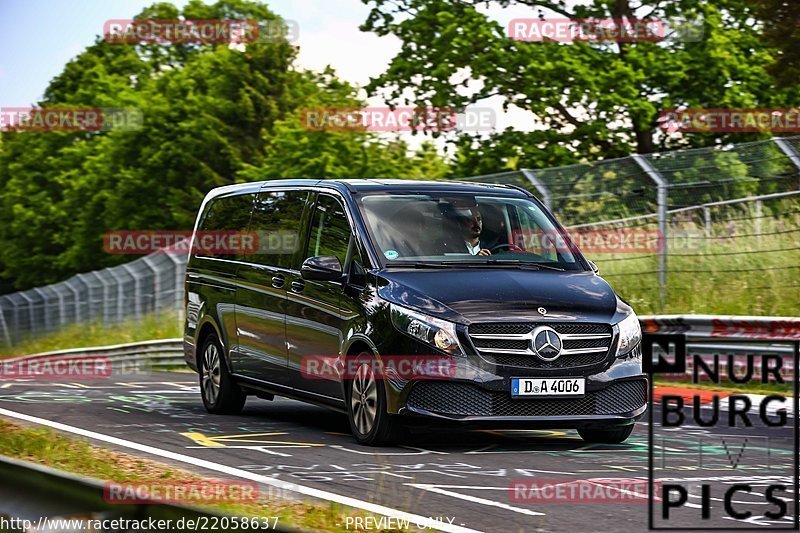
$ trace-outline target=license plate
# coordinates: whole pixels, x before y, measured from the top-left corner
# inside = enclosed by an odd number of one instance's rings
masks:
[[[585,396],[585,378],[512,378],[511,397],[557,397],[564,398],[569,397],[576,398]]]

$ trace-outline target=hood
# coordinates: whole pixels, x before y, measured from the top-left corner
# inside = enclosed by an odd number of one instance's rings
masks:
[[[541,306],[546,310],[545,320],[562,321],[580,321],[613,323],[616,313],[626,314],[631,309],[618,299],[608,283],[592,272],[565,272],[510,269],[474,269],[416,270],[385,270],[378,273],[379,295],[385,300],[451,321],[466,324],[474,322],[541,320],[544,316],[537,311]]]

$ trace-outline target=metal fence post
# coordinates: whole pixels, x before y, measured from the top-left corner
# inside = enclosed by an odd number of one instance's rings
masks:
[[[35,314],[33,304],[33,300],[24,292],[20,292],[19,294],[25,301],[27,306],[28,312],[28,319],[29,321],[27,333],[30,335],[34,334]]]
[[[523,175],[536,189],[542,197],[542,201],[547,209],[552,212],[552,196],[550,191],[536,175],[534,171],[529,169],[521,169],[520,171]]]
[[[52,285],[53,291],[56,293],[58,300],[59,318],[58,323],[59,327],[63,327],[66,322],[66,312],[64,298],[63,294],[60,290],[65,284],[63,282]]]
[[[762,216],[763,208],[762,210],[763,203],[760,199],[754,202],[754,232],[756,236],[757,243],[760,245],[762,240],[761,236],[762,230]]]
[[[110,287],[105,276],[107,268],[101,271],[94,271],[95,276],[100,282],[102,289],[102,323],[104,328],[109,324],[110,320],[109,318],[110,314]]]
[[[144,256],[142,259],[143,263],[148,267],[153,274],[154,278],[153,277],[152,298],[153,310],[158,318],[159,315],[158,302],[158,296],[160,288],[161,283],[161,277],[159,272],[155,265],[153,265],[150,256]]]
[[[48,298],[41,289],[42,288],[36,288],[30,289],[41,298],[42,302],[44,329],[45,333],[50,331],[50,321],[49,321],[47,308],[48,304]]]
[[[12,348],[12,341],[10,333],[5,316],[6,307],[1,303],[4,301],[11,303],[12,307],[14,305],[10,298],[0,297],[0,332],[2,332],[5,343],[8,348]]]
[[[75,276],[74,276],[65,282],[65,285],[73,292],[75,316],[74,323],[81,323],[80,300],[80,291],[76,288],[72,286],[73,280],[81,280]]]
[[[0,331],[4,340],[5,347],[11,348],[12,344],[10,335],[9,330],[6,323],[4,309],[0,306]]]
[[[129,274],[130,274],[134,281],[134,315],[137,321],[141,316],[141,278],[138,276],[130,265],[126,263],[126,264],[121,265],[124,270]]]
[[[780,149],[790,160],[793,164],[798,170],[798,174],[800,177],[800,154],[798,154],[789,142],[782,138],[773,138],[773,140]],[[800,187],[800,181],[797,186]]]
[[[184,298],[183,289],[183,278],[182,271],[185,271],[185,267],[183,270],[184,263],[175,256],[171,251],[167,251],[166,254],[173,264],[175,269],[174,286],[174,293],[179,331],[183,328],[183,302]]]
[[[668,208],[668,182],[645,158],[638,154],[630,156],[657,186],[657,204],[658,226],[661,244],[658,256],[658,271],[659,293],[662,306],[666,305],[667,269],[668,242],[667,238],[668,228],[667,212]]]
[[[87,309],[85,314],[81,314],[80,311],[81,303],[79,298],[76,298],[76,309],[79,314],[79,316],[83,316],[83,320],[87,322],[91,322],[93,318],[92,307],[92,287],[84,278],[85,274],[77,274],[75,277],[79,282],[83,284],[86,289],[87,293],[87,297],[86,301]]]
[[[113,278],[115,283],[117,287],[117,294],[116,317],[115,321],[120,323],[123,319],[123,309],[124,287],[124,282],[116,273],[119,267],[112,267],[107,269],[109,275]]]

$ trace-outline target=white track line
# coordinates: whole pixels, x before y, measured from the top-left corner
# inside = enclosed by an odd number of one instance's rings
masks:
[[[283,481],[251,472],[146,445],[64,424],[0,408],[0,415],[50,427],[57,430],[82,436],[92,439],[127,448],[237,477],[246,479],[285,490],[359,509],[376,514],[408,521],[421,527],[453,533],[481,533],[476,530],[409,513],[329,492]]]

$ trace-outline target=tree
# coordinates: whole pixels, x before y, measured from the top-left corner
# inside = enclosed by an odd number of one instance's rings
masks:
[[[456,141],[459,147],[457,172],[470,173],[570,163],[678,148],[712,145],[758,137],[750,134],[695,133],[678,136],[661,135],[658,119],[663,110],[681,107],[729,108],[784,107],[798,100],[798,86],[777,89],[766,69],[773,62],[775,51],[759,39],[758,20],[746,0],[722,0],[711,2],[676,0],[647,4],[624,0],[595,0],[580,3],[558,0],[363,0],[373,7],[361,30],[399,37],[403,46],[384,74],[372,80],[369,89],[399,106],[409,93],[414,105],[459,108],[495,95],[503,98],[506,105],[533,112],[539,126],[530,132],[508,130],[494,133],[489,139],[466,137]],[[547,15],[574,20],[584,18],[654,18],[665,20],[675,17],[701,20],[705,36],[697,42],[564,43],[515,41],[507,37],[507,29],[487,15],[488,8],[529,6],[531,17]]]
[[[796,85],[800,74],[800,10],[800,3],[795,0],[749,0],[759,17],[763,22],[762,36],[765,42],[777,51],[775,62],[769,67],[769,71],[781,85],[786,86]]]
[[[332,72],[321,76],[296,71],[292,66],[297,49],[282,39],[231,46],[227,43],[119,44],[99,37],[52,80],[40,105],[46,107],[128,108],[141,110],[143,121],[139,129],[103,131],[4,131],[0,162],[0,290],[23,289],[58,281],[68,276],[129,261],[131,257],[104,253],[103,234],[115,230],[191,230],[201,199],[214,187],[266,176],[292,176],[393,177],[411,173],[415,160],[442,174],[430,152],[409,156],[407,146],[368,133],[299,131],[297,121],[301,109],[313,102],[346,102],[360,106],[355,88],[336,79]],[[252,19],[280,24],[280,19],[262,4],[240,0],[221,0],[212,5],[192,0],[182,10],[162,2],[145,9],[136,19]]]

